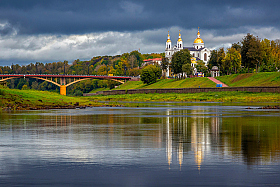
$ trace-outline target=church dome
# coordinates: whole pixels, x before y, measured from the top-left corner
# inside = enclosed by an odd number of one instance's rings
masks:
[[[194,43],[204,43],[204,42],[200,37],[199,26],[198,29],[197,37],[194,41]]]
[[[182,41],[180,31],[179,29],[179,35],[178,42],[181,42]]]
[[[196,38],[194,41],[194,43],[204,43],[204,41],[200,38]]]
[[[167,43],[170,42],[171,43],[169,32],[168,30],[168,36]]]

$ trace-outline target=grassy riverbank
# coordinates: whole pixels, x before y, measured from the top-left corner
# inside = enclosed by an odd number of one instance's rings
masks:
[[[120,90],[137,89],[153,89],[176,88],[189,88],[208,87],[214,87],[217,85],[206,77],[201,77],[199,78],[188,78],[180,80],[172,79],[161,79],[156,82],[156,83],[148,85],[143,83],[142,81],[129,81],[124,84],[119,86],[116,90]]]
[[[71,108],[91,106],[101,106],[102,104],[95,102],[91,101],[89,98],[79,97],[75,97],[63,96],[57,93],[45,91],[27,90],[10,89],[6,88],[0,88],[0,109],[9,110],[14,110],[47,109],[58,108],[56,109],[65,108]]]
[[[262,72],[258,73],[254,73],[238,74],[229,75],[225,76],[217,77],[217,79],[231,87],[241,87],[260,86],[280,86],[280,72]]]
[[[117,95],[101,96],[103,95],[90,96],[91,100],[98,101],[138,101],[142,102],[153,101],[170,101],[193,102],[200,102],[198,101],[207,102],[276,102],[280,103],[280,93],[259,93],[243,92],[239,92],[233,91],[235,92],[215,92],[193,93],[189,93],[183,94],[173,93],[157,94],[159,93],[149,94],[131,94]]]

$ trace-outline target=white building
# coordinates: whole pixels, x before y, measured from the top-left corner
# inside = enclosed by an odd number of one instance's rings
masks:
[[[199,26],[198,29],[197,38],[194,40],[193,47],[183,47],[183,41],[179,30],[179,37],[177,41],[177,45],[174,45],[172,48],[172,43],[170,38],[169,31],[168,32],[168,37],[166,43],[165,56],[171,63],[172,56],[174,53],[178,51],[183,49],[187,49],[189,50],[191,55],[197,60],[195,61],[202,60],[206,66],[210,58],[211,51],[207,48],[204,46],[204,42],[200,37]],[[170,76],[169,67],[166,74]],[[193,67],[195,63],[192,59],[192,65]]]

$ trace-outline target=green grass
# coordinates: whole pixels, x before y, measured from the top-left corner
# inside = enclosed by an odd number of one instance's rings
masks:
[[[260,86],[280,86],[280,72],[261,72],[259,73],[254,73],[240,74],[236,74],[225,76],[217,77],[217,79],[226,84],[232,87],[241,87]]]
[[[170,88],[189,88],[208,87],[215,87],[216,85],[215,83],[204,77],[199,77],[201,78],[188,78],[180,80],[170,79],[161,79],[156,82],[156,83],[149,85],[143,84],[142,81],[129,81],[122,85],[115,89],[119,90],[138,89],[151,89]]]
[[[74,97],[64,96],[57,93],[45,91],[29,90],[7,89],[9,88],[0,88],[0,108],[20,109],[20,110],[24,109],[28,109],[36,107],[43,108],[59,106],[74,106],[74,104],[79,103],[79,106],[89,105],[93,106],[97,106],[102,104],[90,101],[88,98],[80,97]]]
[[[195,101],[212,102],[280,102],[280,93],[261,93],[241,92],[234,91],[230,92],[214,92],[192,93],[186,93],[182,94],[176,93],[170,93],[160,94],[156,93],[152,94],[133,94],[115,95],[101,96],[103,95],[90,96],[91,99],[97,101],[139,101],[143,102],[152,101],[176,101],[191,102]]]
[[[107,88],[98,88],[96,89],[95,89],[89,92],[90,93],[95,93],[99,91],[107,91],[111,89]]]

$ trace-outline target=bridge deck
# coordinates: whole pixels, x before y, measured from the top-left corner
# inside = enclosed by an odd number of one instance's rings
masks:
[[[6,78],[9,77],[27,77],[25,78],[32,77],[39,77],[60,78],[85,78],[102,79],[128,79],[126,80],[133,78],[129,76],[112,76],[94,75],[63,75],[57,74],[59,75],[51,74],[0,74],[0,77]]]

